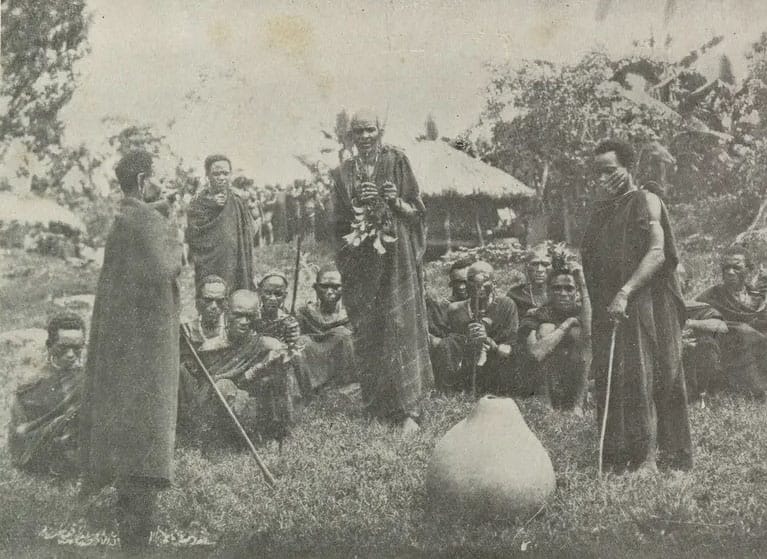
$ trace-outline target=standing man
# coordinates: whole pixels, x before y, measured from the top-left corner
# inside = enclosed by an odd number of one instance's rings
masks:
[[[343,299],[356,335],[355,344],[361,368],[360,377],[364,403],[371,414],[397,423],[405,435],[418,429],[419,401],[423,391],[433,380],[429,351],[427,317],[421,264],[426,245],[425,208],[421,198],[418,185],[407,158],[401,151],[381,143],[382,132],[378,118],[370,111],[359,111],[351,119],[351,132],[358,154],[342,163],[336,174],[334,216],[338,249],[336,260],[344,285]],[[376,232],[363,240],[358,234],[367,225]]]
[[[204,277],[213,274],[221,277],[231,291],[253,288],[253,249],[254,227],[248,203],[231,190],[230,183],[232,169],[230,159],[224,155],[210,155],[205,160],[205,170],[209,184],[199,192],[191,202],[187,214],[188,223],[186,235],[195,269],[195,284],[198,298]]]
[[[119,531],[122,547],[138,548],[148,544],[152,522],[151,517],[158,490],[169,486],[172,480],[177,410],[179,367],[179,289],[177,281],[181,266],[180,247],[168,220],[143,200],[152,187],[153,157],[146,151],[134,151],[123,157],[116,167],[116,174],[125,195],[106,242],[103,265],[99,279],[93,312],[82,399],[80,435],[83,494],[88,495],[109,484],[118,489]]]
[[[692,467],[692,449],[682,357],[682,328],[686,315],[676,273],[678,261],[674,239],[666,207],[656,195],[636,188],[628,171],[634,163],[634,151],[628,143],[621,141],[603,141],[597,146],[593,163],[597,176],[599,198],[595,201],[582,248],[585,275],[593,308],[593,373],[596,380],[599,426],[604,413],[611,334],[616,323],[617,329],[607,425],[604,444],[604,465],[617,472],[642,468],[655,471],[657,459],[673,468],[688,469]]]

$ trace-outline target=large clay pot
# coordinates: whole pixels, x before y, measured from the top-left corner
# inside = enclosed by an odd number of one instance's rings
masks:
[[[432,513],[458,516],[465,522],[475,522],[498,516],[505,518],[525,517],[535,513],[555,491],[556,482],[552,464],[547,452],[526,424],[513,399],[487,396],[481,399],[470,415],[450,429],[436,446],[427,475],[427,503]]]

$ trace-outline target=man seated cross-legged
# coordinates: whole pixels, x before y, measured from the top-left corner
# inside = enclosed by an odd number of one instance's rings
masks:
[[[296,407],[300,402],[300,392],[294,377],[290,354],[286,346],[278,340],[261,334],[253,329],[259,314],[260,302],[256,293],[248,290],[237,290],[230,296],[226,314],[226,342],[220,347],[208,350],[201,348],[197,354],[214,381],[216,386],[251,437],[257,440],[282,439],[288,435],[296,419]],[[231,420],[216,396],[195,359],[185,359],[181,375],[187,377],[185,381],[197,387],[195,400],[198,416],[209,430],[213,429],[217,433],[228,433],[236,437],[236,432]],[[183,335],[189,336],[187,329]]]

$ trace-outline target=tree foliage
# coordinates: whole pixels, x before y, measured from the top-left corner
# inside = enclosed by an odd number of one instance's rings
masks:
[[[13,139],[22,139],[28,149],[39,155],[45,154],[51,146],[60,146],[63,126],[59,118],[59,111],[71,98],[76,86],[74,63],[88,51],[87,34],[89,23],[85,0],[3,0],[0,18],[2,29],[0,38],[2,53],[2,81],[0,88],[0,145],[5,146]]]

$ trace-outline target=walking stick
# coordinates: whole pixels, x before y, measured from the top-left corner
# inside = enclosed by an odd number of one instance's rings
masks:
[[[237,428],[241,436],[247,444],[257,464],[270,488],[274,488],[276,484],[275,479],[259,455],[254,445],[247,434],[245,430],[224,397],[219,390],[209,372],[203,363],[190,341],[186,325],[182,325],[183,337],[195,360],[207,379]]]
[[[609,354],[605,400],[601,429],[599,445],[598,474],[600,478],[602,477],[603,465],[603,461],[604,443],[611,390],[611,380],[614,362],[614,355],[617,331],[619,323],[614,321],[611,334],[610,349]]]
[[[293,280],[292,298],[290,312],[291,316],[295,316],[295,309],[299,277],[301,253],[302,242],[304,233],[303,219],[299,224],[299,230],[296,243],[296,253],[295,266]]]

